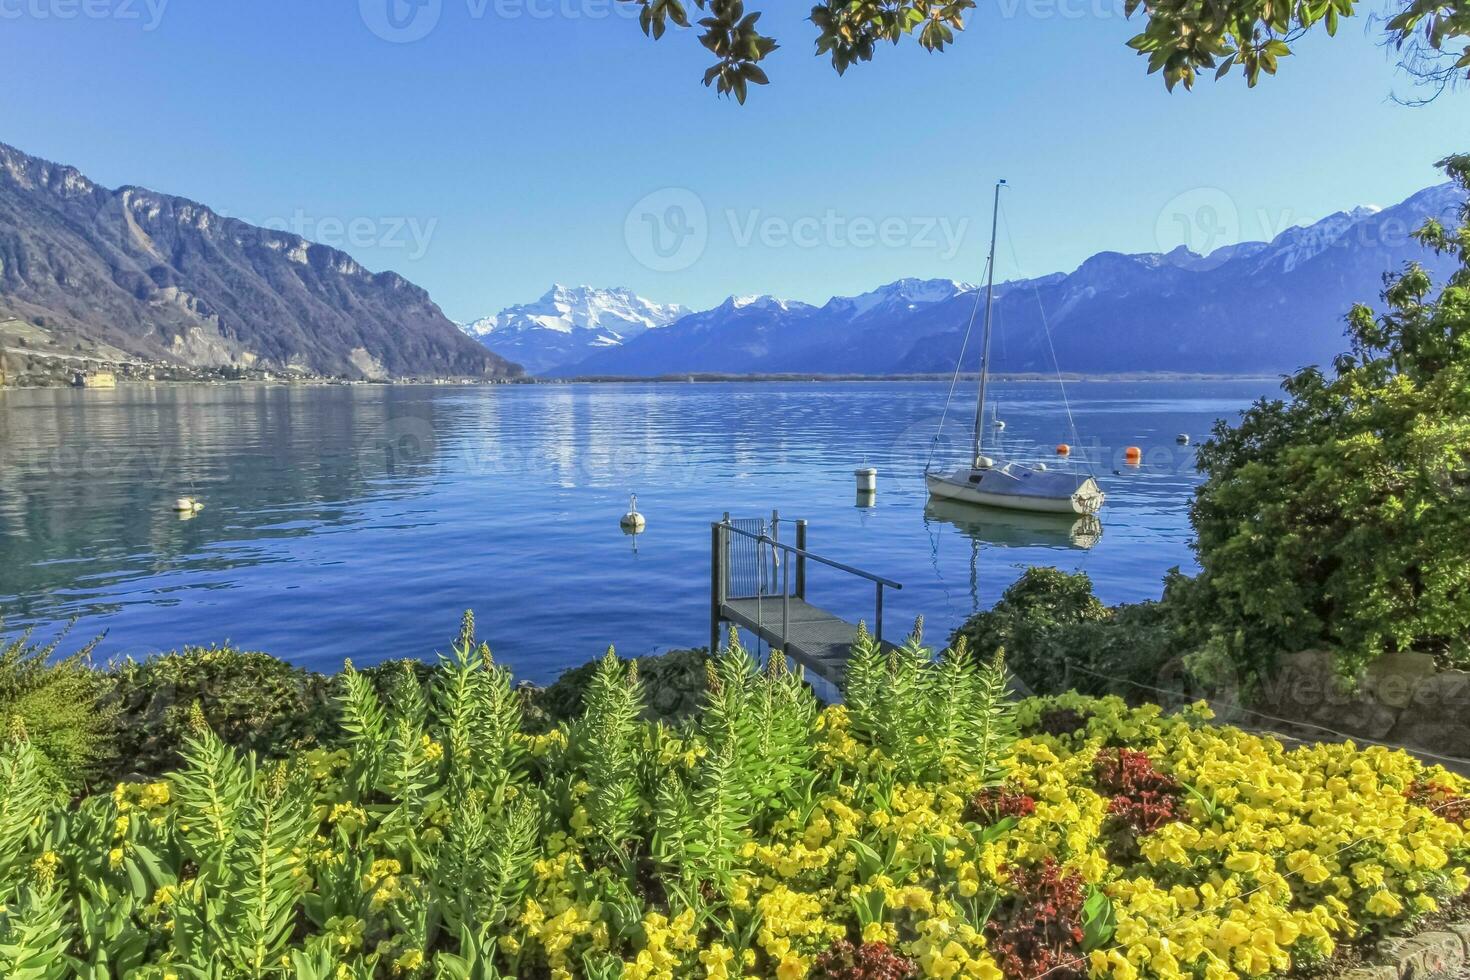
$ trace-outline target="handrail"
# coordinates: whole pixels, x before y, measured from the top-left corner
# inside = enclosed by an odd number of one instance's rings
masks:
[[[887,587],[901,590],[904,587],[900,583],[841,562],[827,558],[779,541],[764,534],[756,534],[735,526],[727,522],[717,522],[724,528],[791,554],[841,570]]]

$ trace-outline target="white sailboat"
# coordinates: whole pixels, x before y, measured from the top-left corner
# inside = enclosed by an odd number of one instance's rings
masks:
[[[989,457],[983,452],[983,413],[989,374],[997,224],[1000,192],[1006,181],[1002,180],[996,184],[985,302],[981,363],[970,464],[945,473],[925,471],[926,484],[931,498],[1016,510],[1049,513],[1096,514],[1104,502],[1104,494],[1090,475],[1050,470],[1043,465],[1030,465]]]

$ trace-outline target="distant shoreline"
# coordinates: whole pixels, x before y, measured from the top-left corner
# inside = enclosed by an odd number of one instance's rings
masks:
[[[916,374],[822,374],[790,373],[750,374],[679,373],[654,376],[580,376],[566,379],[548,378],[526,379],[532,384],[670,383],[769,382],[944,382],[956,376],[950,373]],[[1047,374],[1036,372],[1000,372],[990,375],[993,380],[1016,382],[1093,381],[1183,381],[1278,380],[1287,374],[1244,373],[1126,372],[1090,374],[1079,373]],[[958,380],[978,380],[978,371],[958,374]]]
[[[368,380],[257,378],[225,379],[171,379],[143,380],[119,378],[114,388],[83,388],[68,384],[44,384],[0,385],[0,391],[53,390],[108,390],[146,386],[211,386],[264,385],[288,387],[410,387],[459,387],[533,385],[553,386],[610,384],[820,383],[862,383],[947,382],[954,376],[950,374],[722,374],[697,373],[651,376],[592,376],[568,378],[458,379],[414,379]],[[1140,372],[1048,375],[1034,372],[993,373],[992,380],[1016,383],[1095,382],[1169,382],[1278,381],[1288,373],[1222,373]],[[974,382],[978,379],[978,373],[961,373],[957,380]]]
[[[120,378],[113,387],[88,388],[67,384],[40,384],[0,385],[0,391],[69,390],[111,390],[140,387],[224,387],[246,385],[263,385],[283,387],[463,387],[531,385],[552,386],[608,384],[831,383],[918,383],[948,381],[954,376],[946,374],[878,375],[764,374],[742,375],[703,374],[646,376],[595,376],[560,379],[524,378],[491,380],[467,379],[410,379],[376,380],[274,379],[248,378],[224,380],[216,379],[139,380]],[[1015,383],[1096,382],[1170,382],[1279,381],[1287,373],[1271,374],[1258,373],[1230,374],[1152,372],[1047,375],[1024,372],[992,374],[992,380]],[[977,381],[978,372],[958,375],[960,381]]]

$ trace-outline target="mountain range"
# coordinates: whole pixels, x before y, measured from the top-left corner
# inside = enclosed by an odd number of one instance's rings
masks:
[[[111,356],[199,367],[269,368],[357,378],[441,377],[504,378],[522,374],[521,368],[462,334],[422,289],[394,272],[371,273],[342,251],[224,216],[197,202],[132,186],[108,190],[71,167],[52,163],[0,143],[0,321],[18,323],[28,331],[28,350],[103,350]]]
[[[579,361],[604,348],[617,347],[651,330],[678,320],[692,311],[677,304],[657,305],[625,289],[595,289],[587,286],[569,287],[557,284],[536,302],[513,306],[497,314],[460,325],[463,330],[500,354],[521,363],[527,371],[537,374]]]
[[[1172,372],[1268,375],[1329,361],[1344,347],[1343,317],[1357,301],[1376,305],[1384,274],[1419,260],[1441,283],[1455,263],[1422,248],[1409,234],[1429,217],[1452,219],[1464,197],[1449,183],[1424,189],[1390,208],[1356,207],[1308,225],[1289,228],[1269,241],[1233,244],[1202,255],[1181,247],[1167,253],[1098,252],[1073,271],[997,284],[994,307],[993,366],[1000,372],[1049,372],[1055,368],[1078,373]],[[803,373],[844,374],[942,373],[952,371],[979,295],[973,285],[947,280],[902,279],[857,296],[834,297],[821,306],[768,296],[731,297],[719,306],[609,337],[579,310],[614,307],[622,311],[672,310],[624,291],[557,287],[532,308],[562,310],[554,322],[507,312],[479,323],[515,322],[514,347],[504,345],[498,325],[478,332],[490,344],[546,376],[650,376],[691,373]],[[965,359],[972,370],[979,357],[974,338]],[[563,293],[579,297],[576,306],[556,302]]]

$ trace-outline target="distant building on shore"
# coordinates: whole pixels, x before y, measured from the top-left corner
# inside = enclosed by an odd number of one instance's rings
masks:
[[[111,371],[104,371],[100,370],[91,372],[79,371],[75,372],[72,382],[73,387],[84,388],[116,388],[116,375]]]

